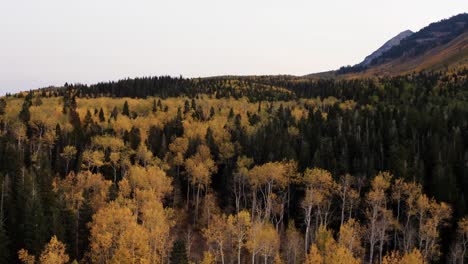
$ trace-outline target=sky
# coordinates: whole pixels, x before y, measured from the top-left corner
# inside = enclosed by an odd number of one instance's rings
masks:
[[[407,29],[416,31],[431,23],[466,11],[466,0],[391,0],[328,0],[324,1],[306,0],[163,0],[126,0],[0,0],[0,94],[38,88],[53,85],[62,85],[66,82],[88,84],[131,77],[166,75],[190,77],[201,77],[223,75],[305,74],[336,69],[344,65],[359,63],[365,57],[398,33]]]

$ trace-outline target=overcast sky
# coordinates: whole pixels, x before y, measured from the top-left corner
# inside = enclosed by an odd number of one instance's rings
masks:
[[[92,83],[129,77],[161,75],[170,75],[192,77],[220,75],[286,74],[301,75],[338,68],[343,65],[357,63],[396,34],[407,29],[416,31],[430,23],[466,11],[466,0],[395,0],[391,1],[367,0],[326,0],[321,1],[305,0],[230,0],[167,0],[161,1],[121,0],[0,0],[0,94],[52,85],[62,85],[66,82]]]

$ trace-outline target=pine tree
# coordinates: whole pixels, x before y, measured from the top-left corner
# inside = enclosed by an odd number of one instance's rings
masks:
[[[155,98],[153,101],[152,112],[155,113],[157,112],[157,106]]]
[[[130,113],[129,106],[127,101],[125,101],[122,112],[122,115],[125,115],[130,117]]]
[[[3,115],[5,113],[6,107],[7,104],[5,99],[4,98],[0,98],[0,115]]]
[[[9,247],[10,243],[10,240],[6,232],[3,219],[0,219],[0,263],[9,263],[10,255]]]
[[[30,118],[30,113],[29,109],[31,105],[31,103],[30,99],[27,98],[29,97],[26,97],[23,103],[22,108],[19,114],[19,118],[22,122],[26,123],[29,122]]]
[[[105,121],[105,117],[104,112],[102,108],[100,108],[99,113],[99,118],[100,122],[104,122]]]
[[[170,264],[188,264],[188,258],[187,256],[185,242],[182,240],[177,240],[176,242],[175,240],[170,256]]]

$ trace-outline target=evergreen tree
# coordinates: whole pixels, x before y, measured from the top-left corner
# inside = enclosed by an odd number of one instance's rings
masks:
[[[5,99],[4,98],[0,98],[0,115],[3,115],[5,113],[6,107],[7,104]]]
[[[104,112],[102,108],[100,108],[99,113],[99,120],[100,122],[104,122],[105,121],[105,117]]]
[[[125,115],[130,117],[130,113],[129,106],[127,101],[125,101],[122,112],[122,115]]]
[[[139,128],[132,127],[132,128],[129,135],[129,142],[132,149],[137,150],[139,145],[140,145],[141,139],[140,132]]]
[[[185,242],[182,240],[177,240],[176,242],[175,240],[170,256],[170,264],[188,264],[188,258],[187,256]]]
[[[152,112],[155,113],[157,112],[157,104],[155,98],[153,101]]]
[[[19,116],[20,120],[25,123],[29,122],[30,118],[30,113],[29,109],[31,105],[31,99],[27,99],[29,98],[29,94],[25,99],[22,105],[21,112],[20,110]]]
[[[10,244],[10,240],[6,232],[3,219],[0,219],[0,263],[10,263],[10,250],[9,248]]]

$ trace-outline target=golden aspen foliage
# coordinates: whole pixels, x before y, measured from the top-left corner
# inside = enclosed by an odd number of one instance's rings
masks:
[[[288,228],[286,230],[285,241],[282,240],[282,249],[284,258],[287,263],[301,263],[304,259],[304,239],[302,234],[295,226],[294,221],[290,220],[288,224]]]
[[[214,264],[216,263],[216,259],[214,255],[212,253],[208,252],[205,251],[203,254],[203,258],[200,264]]]
[[[21,249],[18,252],[18,259],[24,264],[34,264],[36,263],[36,259],[34,255],[30,255],[28,251],[29,250]]]
[[[88,199],[90,204],[94,211],[96,211],[105,205],[107,201],[109,189],[111,182],[107,180],[105,180],[101,174],[94,174],[88,171],[84,171],[77,174],[73,172],[69,173],[67,177],[63,180],[55,179],[54,186],[54,190],[60,194],[63,197],[66,204],[69,209],[75,212],[79,210],[86,199]]]
[[[236,248],[237,254],[237,259],[238,263],[241,263],[241,250],[245,247],[250,235],[252,226],[250,213],[247,211],[241,211],[235,215],[230,215],[227,220],[228,228],[229,228],[229,232],[232,236]]]
[[[120,235],[116,240],[116,247],[113,253],[114,253],[109,263],[135,264],[139,264],[160,263],[158,258],[158,262],[151,262],[150,248],[148,242],[149,238],[146,230],[135,222],[129,222],[123,231]]]
[[[163,170],[156,166],[142,167],[137,165],[130,167],[128,176],[128,180],[132,190],[135,194],[137,199],[143,202],[148,195],[154,199],[159,200],[163,199],[166,195],[172,191],[172,180],[166,174]]]
[[[392,251],[383,258],[382,263],[383,264],[425,264],[426,262],[423,257],[421,253],[418,249],[413,249],[413,250],[407,253],[402,256],[401,255],[398,251]]]
[[[217,168],[215,163],[211,156],[210,149],[204,145],[199,145],[196,153],[185,161],[185,167],[190,177],[190,184],[196,188],[195,220],[198,220],[199,207],[199,203],[200,192],[208,187],[211,181],[211,175],[217,171]]]
[[[213,215],[211,221],[207,227],[202,230],[203,237],[204,237],[210,247],[213,248],[216,254],[220,259],[223,264],[225,260],[225,251],[228,246],[228,241],[231,237],[231,235],[226,216],[224,215]]]
[[[59,241],[56,236],[53,236],[49,242],[45,247],[41,253],[38,263],[43,264],[64,264],[69,262],[69,256],[65,253],[66,248],[65,244]],[[36,264],[36,257],[29,254],[27,250],[22,249],[18,251],[18,257],[21,262],[25,264]]]
[[[68,263],[70,257],[66,254],[65,250],[66,248],[64,244],[58,240],[56,236],[53,236],[50,241],[45,247],[41,254],[40,258],[39,259],[40,263],[45,264],[63,264]]]
[[[309,249],[309,241],[311,237],[311,225],[314,213],[319,221],[319,225],[328,225],[328,220],[329,212],[331,208],[332,197],[337,189],[336,184],[333,180],[331,173],[326,170],[317,168],[309,169],[304,170],[303,179],[306,189],[305,197],[301,203],[301,206],[304,211],[304,219],[306,226],[305,239],[305,245],[304,250]]]
[[[110,263],[113,259],[116,252],[125,240],[126,239],[121,240],[121,237],[130,233],[125,230],[136,226],[136,218],[130,209],[120,205],[116,202],[112,202],[105,207],[101,209],[93,215],[93,219],[89,226],[90,228],[90,257],[93,263]],[[135,233],[140,231],[135,229],[129,232],[135,231]]]
[[[169,144],[169,149],[171,152],[173,156],[173,161],[174,165],[179,166],[185,165],[184,164],[184,156],[187,151],[189,142],[187,138],[183,137],[178,137],[173,140],[173,142]]]
[[[352,252],[347,249],[347,248],[341,246],[337,246],[337,248],[330,253],[325,261],[325,263],[341,264],[358,264],[360,263],[359,259],[355,258],[352,253]]]
[[[137,149],[136,152],[136,157],[139,162],[145,167],[149,165],[152,165],[154,157],[153,158],[153,153],[147,148],[145,144],[140,144]]]
[[[312,244],[310,248],[309,252],[306,257],[305,264],[323,264],[323,258],[320,253],[316,245],[314,244]]]
[[[250,238],[247,243],[247,247],[253,256],[254,259],[257,255],[263,258],[266,263],[269,259],[274,257],[277,253],[279,249],[279,236],[272,224],[268,223],[255,222],[252,226],[251,231]]]
[[[68,173],[69,162],[73,159],[74,159],[77,152],[76,147],[69,145],[67,146],[65,146],[63,151],[60,155],[64,160],[65,158],[66,164],[66,173]]]
[[[353,253],[354,257],[358,258],[362,257],[364,253],[364,249],[362,245],[361,239],[363,234],[363,229],[360,225],[355,219],[352,218],[340,226],[338,244],[343,247],[347,248],[349,251]]]
[[[146,230],[148,237],[148,241],[150,249],[150,257],[151,263],[162,263],[164,258],[168,257],[170,246],[172,243],[171,233],[171,228],[175,225],[173,209],[167,208],[165,209],[160,201],[152,200],[148,200],[142,205],[141,212],[141,224]]]
[[[117,137],[106,135],[102,136],[96,136],[92,138],[92,144],[93,146],[101,148],[103,150],[110,149],[111,151],[118,152],[125,148],[125,145],[122,139]]]
[[[98,168],[104,165],[104,154],[102,151],[98,150],[93,151],[88,149],[83,152],[82,157],[83,162],[82,167],[88,170],[92,170],[94,168]]]

